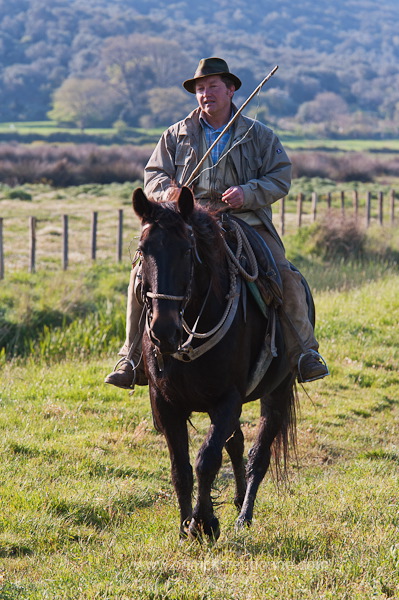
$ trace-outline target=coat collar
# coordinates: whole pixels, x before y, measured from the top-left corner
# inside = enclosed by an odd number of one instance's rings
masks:
[[[182,121],[182,125],[178,133],[183,136],[188,135],[198,143],[198,138],[199,134],[201,109],[197,107]],[[247,132],[253,121],[247,117],[240,114],[233,125],[234,129],[234,141],[239,141]],[[234,113],[237,112],[237,108],[233,103],[233,109]],[[245,138],[250,140],[251,134],[247,134]]]

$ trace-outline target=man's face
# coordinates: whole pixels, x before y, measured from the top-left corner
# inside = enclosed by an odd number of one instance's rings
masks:
[[[199,79],[195,84],[196,96],[199,106],[203,112],[211,117],[215,117],[225,113],[230,113],[231,102],[234,92],[234,87],[228,88],[219,75],[212,75]]]

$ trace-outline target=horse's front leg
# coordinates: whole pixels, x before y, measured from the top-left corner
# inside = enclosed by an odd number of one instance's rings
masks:
[[[219,522],[214,513],[211,493],[213,483],[222,463],[222,453],[225,443],[235,430],[241,413],[242,402],[238,391],[234,390],[225,396],[210,413],[211,423],[207,436],[198,453],[195,466],[198,484],[197,502],[193,511],[193,516],[189,528],[189,535],[200,539],[204,533],[211,541],[217,540],[220,534]]]
[[[192,517],[193,472],[189,458],[189,447],[186,415],[182,415],[175,411],[171,405],[166,403],[161,396],[155,396],[154,400],[151,392],[151,400],[155,427],[163,433],[166,439],[169,451],[171,464],[171,474],[172,480],[177,497],[180,511],[180,536],[184,539],[188,534],[188,527]]]

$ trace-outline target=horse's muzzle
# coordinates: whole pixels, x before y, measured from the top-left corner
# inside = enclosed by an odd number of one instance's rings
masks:
[[[181,323],[172,318],[165,316],[154,316],[149,325],[149,333],[151,341],[159,350],[161,354],[172,354],[176,352],[180,346],[181,340],[182,328]]]

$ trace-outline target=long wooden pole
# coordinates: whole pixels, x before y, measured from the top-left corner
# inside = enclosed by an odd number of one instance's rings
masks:
[[[241,106],[233,116],[216,139],[208,149],[185,184],[187,187],[190,186],[193,181],[196,177],[202,166],[216,145],[233,124],[240,114],[245,107],[260,90],[263,86],[273,75],[277,71],[278,67],[277,64],[255,89],[247,99]]]

